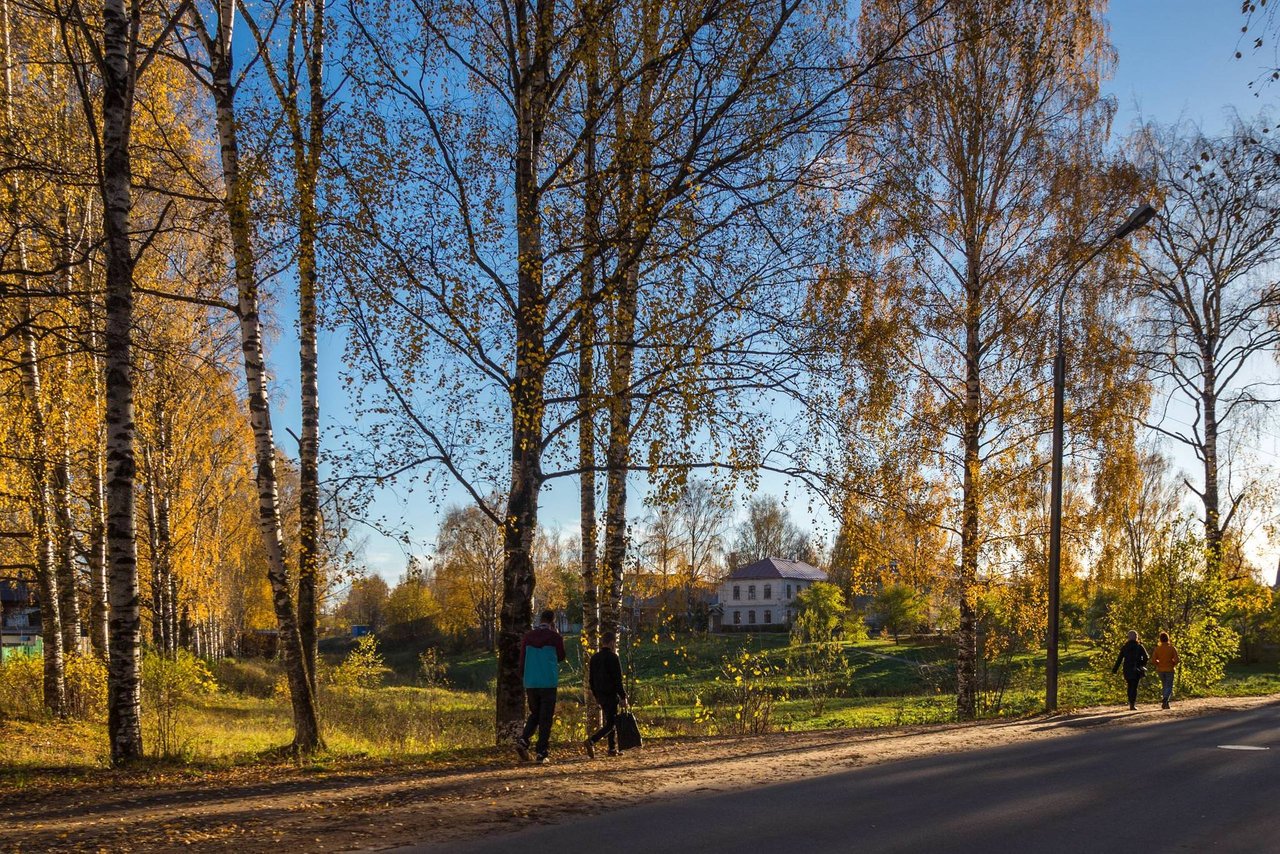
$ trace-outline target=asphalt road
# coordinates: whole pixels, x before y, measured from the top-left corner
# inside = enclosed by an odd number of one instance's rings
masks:
[[[410,849],[424,852],[530,854],[706,852],[728,851],[773,852],[960,852],[1050,854],[1054,852],[1280,852],[1280,705],[1248,711],[1218,714],[1144,726],[1091,727],[1088,717],[1067,723],[1082,730],[1074,736],[865,767],[837,774],[772,785],[767,782],[738,791],[660,802],[445,846]],[[1246,745],[1269,750],[1221,749],[1220,745]]]

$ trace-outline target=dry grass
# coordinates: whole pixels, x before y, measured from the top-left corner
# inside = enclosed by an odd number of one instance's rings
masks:
[[[492,695],[486,691],[397,686],[369,689],[322,686],[320,707],[327,752],[315,760],[322,763],[432,761],[484,751],[492,746]],[[213,670],[223,690],[184,698],[177,713],[177,752],[164,763],[175,768],[252,765],[272,761],[292,737],[291,712],[276,665],[259,662],[220,662]],[[773,728],[798,731],[838,727],[875,727],[944,722],[952,718],[955,706],[949,693],[921,684],[912,659],[938,651],[872,644],[865,647],[878,654],[858,660],[852,683],[817,705],[801,691],[780,692],[773,707]],[[49,720],[39,709],[39,662],[0,667],[0,784],[21,782],[35,772],[83,774],[106,767],[108,751],[101,707],[93,705],[87,719]],[[722,650],[654,649],[652,672],[642,672],[636,713],[650,738],[698,736],[730,731],[726,719],[734,710],[716,707],[712,665]],[[1073,650],[1064,660],[1062,707],[1080,707],[1116,701],[1121,687],[1083,665],[1085,652]],[[1225,696],[1250,696],[1280,692],[1280,677],[1272,665],[1232,669],[1214,693]],[[1042,671],[1030,666],[1009,688],[1004,698],[1004,715],[1035,713],[1042,705]],[[569,743],[586,737],[587,723],[576,685],[567,684],[561,690],[555,738]],[[154,718],[144,711],[144,740],[150,750],[156,745]]]

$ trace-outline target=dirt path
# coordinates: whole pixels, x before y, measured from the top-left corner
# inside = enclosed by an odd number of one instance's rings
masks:
[[[440,841],[570,817],[628,803],[755,785],[758,780],[782,781],[922,755],[982,748],[1029,740],[1067,737],[1085,727],[1147,725],[1213,711],[1253,708],[1280,700],[1280,694],[1267,697],[1202,699],[1180,702],[1168,713],[1153,707],[1134,713],[1112,707],[1081,710],[1068,715],[962,725],[788,733],[741,739],[719,738],[662,741],[617,759],[588,760],[577,751],[561,750],[558,762],[546,767],[524,766],[496,757],[488,767],[370,769],[341,772],[281,771],[264,779],[260,770],[235,769],[179,784],[158,786],[136,778],[40,792],[0,792],[0,851],[90,850],[131,851],[169,850],[197,843],[202,850],[279,851],[373,850],[415,842]]]

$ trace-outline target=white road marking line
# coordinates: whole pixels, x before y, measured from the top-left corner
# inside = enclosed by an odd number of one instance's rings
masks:
[[[1219,749],[1250,751],[1263,751],[1268,750],[1271,748],[1264,746],[1229,744],[1218,745]]]

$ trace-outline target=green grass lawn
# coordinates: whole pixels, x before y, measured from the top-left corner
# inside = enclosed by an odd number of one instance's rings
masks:
[[[656,734],[689,734],[717,729],[708,708],[718,702],[716,676],[722,677],[723,662],[746,650],[777,670],[756,680],[776,694],[773,715],[777,726],[793,729],[812,729],[834,726],[879,726],[951,720],[954,716],[952,652],[946,644],[878,639],[841,645],[852,676],[840,684],[825,683],[828,691],[816,692],[802,675],[788,672],[789,636],[779,633],[703,634],[678,635],[650,633],[625,639],[621,652],[625,676],[641,715]],[[1122,702],[1124,693],[1123,681],[1098,671],[1091,664],[1094,648],[1077,644],[1060,654],[1059,707],[1067,709]],[[1044,708],[1044,653],[1015,655],[1001,690],[994,688],[981,696],[985,715],[1024,715]],[[448,658],[448,676],[453,686],[472,690],[479,698],[491,693],[496,671],[496,659],[489,653],[470,653]],[[1214,694],[1240,696],[1280,692],[1280,672],[1275,665],[1231,666]],[[562,678],[561,709],[563,719],[577,717],[576,703],[581,696],[582,649],[577,635],[566,636],[568,659]],[[1144,691],[1155,697],[1157,680],[1145,680]]]
[[[631,637],[623,647],[624,670],[638,716],[650,737],[750,732],[754,720],[768,729],[809,730],[836,727],[878,727],[954,720],[954,683],[950,649],[942,644],[874,640],[839,645],[844,664],[832,673],[807,671],[785,634],[730,634]],[[386,650],[396,672],[388,686],[372,689],[322,687],[320,705],[329,758],[341,760],[405,761],[484,753],[492,747],[494,655],[474,652],[446,657],[448,687],[412,686],[418,650]],[[214,669],[223,690],[190,698],[179,710],[178,748],[172,762],[225,764],[253,764],[292,739],[290,710],[274,664],[225,662]],[[40,769],[87,770],[106,766],[107,745],[102,721],[49,721],[31,710],[0,709],[0,783]],[[980,698],[984,716],[1025,715],[1044,708],[1044,655],[1014,656],[1003,679],[993,679]],[[1123,682],[1091,666],[1092,648],[1076,645],[1062,655],[1059,704],[1064,709],[1123,702]],[[587,725],[581,683],[583,654],[576,636],[570,636],[558,714],[557,741],[585,738]],[[1275,664],[1233,665],[1212,693],[1229,697],[1280,692],[1280,672]],[[144,709],[144,739],[155,745],[153,717]],[[1147,679],[1143,690],[1154,700],[1158,680]],[[745,652],[746,670],[726,668],[726,660],[741,663]]]

